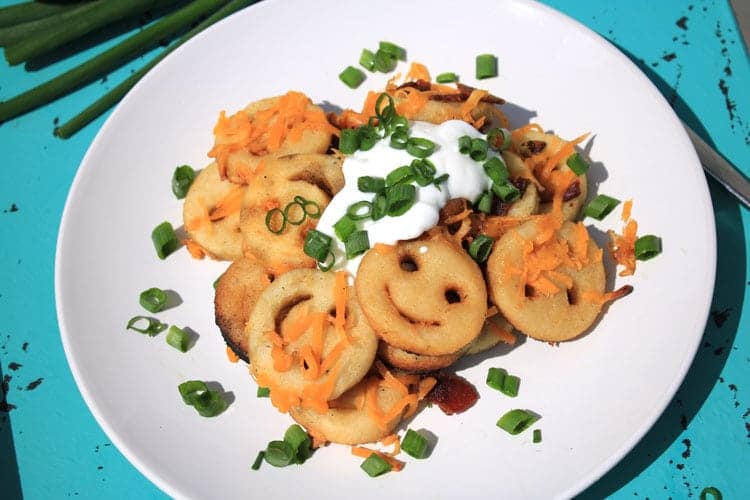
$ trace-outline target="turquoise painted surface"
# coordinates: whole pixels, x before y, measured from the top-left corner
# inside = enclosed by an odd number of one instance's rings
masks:
[[[133,468],[110,443],[85,406],[70,375],[61,346],[54,309],[53,268],[55,242],[64,201],[78,165],[104,118],[100,118],[69,141],[56,140],[51,133],[55,120],[70,117],[146,61],[152,53],[61,100],[25,116],[0,125],[0,148],[3,154],[0,202],[0,377],[7,389],[4,411],[0,408],[0,498],[164,498],[163,494]],[[654,427],[624,460],[583,494],[581,498],[696,498],[705,486],[712,485],[723,491],[725,499],[750,496],[750,477],[744,472],[750,460],[750,356],[748,348],[750,324],[748,253],[750,214],[713,181],[709,182],[716,215],[719,263],[712,310],[701,347],[682,387]],[[738,166],[750,175],[750,64],[727,1],[646,1],[546,0],[549,5],[579,20],[623,49],[662,91],[678,114]],[[0,99],[5,99],[100,51],[95,48],[33,72],[0,64]],[[679,179],[665,189],[679,190]]]

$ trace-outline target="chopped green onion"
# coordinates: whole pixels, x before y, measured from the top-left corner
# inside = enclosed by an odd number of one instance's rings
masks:
[[[412,457],[420,459],[427,456],[428,442],[426,438],[419,433],[410,429],[408,429],[401,443],[401,449]]]
[[[212,285],[214,289],[216,289],[220,280],[223,275],[224,274],[222,274],[214,280],[213,285]]]
[[[300,464],[310,457],[312,453],[311,447],[312,441],[308,433],[304,431],[302,427],[297,424],[293,424],[286,430],[283,441],[292,446],[295,454],[295,462]]]
[[[386,213],[390,216],[394,217],[402,215],[411,208],[415,201],[416,197],[416,189],[414,185],[410,184],[398,184],[391,187],[386,194]]]
[[[370,245],[367,231],[361,230],[353,232],[345,242],[345,250],[347,258],[350,259],[363,253],[370,248]]]
[[[385,179],[385,186],[390,187],[399,184],[412,182],[414,179],[414,173],[413,169],[411,165],[405,165],[395,169],[389,173],[387,175]]]
[[[475,203],[475,208],[480,211],[486,214],[490,214],[492,203],[492,193],[486,190]]]
[[[169,329],[167,333],[166,340],[167,344],[184,353],[188,351],[189,343],[190,339],[188,334],[184,330],[172,325]]]
[[[488,146],[487,142],[483,139],[479,138],[472,138],[470,150],[469,155],[473,160],[478,161],[484,161],[487,156]]]
[[[412,170],[414,173],[416,183],[421,186],[427,186],[433,182],[436,171],[435,165],[430,160],[423,158],[419,159],[415,159],[411,164]]]
[[[270,388],[266,387],[260,387],[260,385],[257,389],[256,393],[256,397],[261,398],[265,398],[270,397]]]
[[[334,266],[335,262],[335,256],[331,250],[328,254],[323,262],[318,262],[318,267],[321,271],[326,272],[330,270]]]
[[[186,195],[195,178],[195,172],[193,168],[188,165],[183,165],[176,168],[173,174],[171,184],[173,194],[179,199],[183,199]]]
[[[168,222],[165,221],[155,227],[151,234],[151,238],[156,250],[157,256],[162,260],[179,248],[180,244],[172,225]]]
[[[493,193],[497,196],[503,201],[509,203],[514,201],[520,197],[520,191],[514,185],[509,182],[507,182],[501,185],[493,184],[492,189]]]
[[[345,128],[347,129],[342,129],[339,141],[339,150],[344,154],[352,154],[358,150],[360,141],[359,137],[359,133],[358,129]]]
[[[452,83],[458,81],[458,75],[453,72],[447,72],[436,75],[436,83]]]
[[[382,219],[387,213],[387,199],[385,193],[377,193],[372,202],[371,219],[375,221]]]
[[[662,250],[661,239],[654,235],[645,235],[635,240],[635,256],[637,260],[641,260],[643,261],[648,260],[660,254]]]
[[[306,213],[302,204],[296,201],[292,201],[286,205],[283,212],[285,220],[290,224],[295,225],[300,225],[304,221],[306,217]],[[299,207],[299,214],[297,218],[292,217],[292,212],[295,207]]]
[[[588,170],[589,166],[587,162],[576,152],[569,157],[566,162],[567,166],[577,175],[579,176],[583,174]]]
[[[127,329],[133,330],[143,334],[146,334],[150,336],[154,336],[166,329],[168,325],[163,323],[156,319],[144,316],[135,316],[128,321],[126,328]],[[143,328],[136,326],[137,322],[147,321],[147,325]]]
[[[339,74],[339,79],[349,87],[352,88],[356,88],[364,81],[366,77],[364,73],[359,69],[353,66],[349,66]]]
[[[507,374],[507,371],[501,368],[490,367],[487,374],[486,380],[486,384],[490,387],[498,391],[502,390],[503,380]]]
[[[342,241],[346,241],[349,237],[356,229],[356,225],[354,221],[348,216],[344,214],[337,222],[333,224],[333,228],[338,239]]]
[[[391,135],[390,140],[390,145],[392,148],[402,150],[407,148],[409,138],[407,130],[400,128],[394,131]]]
[[[500,390],[505,395],[512,397],[517,397],[520,384],[520,377],[513,375],[506,375],[503,380],[502,386]]]
[[[303,249],[305,254],[313,258],[319,263],[326,261],[328,256],[331,251],[332,238],[324,233],[311,228],[308,232],[306,236]]]
[[[370,202],[366,201],[358,201],[348,207],[346,215],[351,219],[355,221],[365,219],[370,217],[372,206]]]
[[[380,72],[385,73],[391,72],[396,68],[397,64],[397,59],[391,55],[379,49],[375,54],[375,69]]]
[[[177,387],[185,403],[194,407],[199,414],[204,417],[213,417],[218,415],[224,411],[228,406],[226,400],[220,395],[218,391],[210,390],[203,381],[196,380],[193,380],[182,383]]]
[[[265,452],[265,461],[271,465],[277,467],[284,467],[290,465],[294,461],[296,454],[292,445],[284,441],[277,440],[269,442],[269,443]]]
[[[368,49],[363,49],[360,56],[359,64],[366,69],[371,72],[375,70],[375,54]]]
[[[533,443],[540,443],[542,440],[542,433],[541,429],[534,429],[533,434]]]
[[[376,453],[372,453],[360,466],[370,477],[376,477],[392,470],[391,465]]]
[[[460,137],[458,141],[459,147],[459,152],[462,154],[469,154],[471,150],[472,142],[472,137],[468,136],[469,135],[465,135]]]
[[[286,226],[287,222],[287,218],[285,212],[278,208],[273,208],[267,212],[265,219],[265,224],[268,230],[274,234],[279,234],[283,232]],[[277,224],[274,224],[274,218],[277,214],[281,219],[281,222]]]
[[[498,62],[496,57],[492,54],[483,54],[476,56],[476,79],[482,79],[494,77],[498,75]]]
[[[492,251],[494,240],[490,237],[480,233],[472,242],[469,247],[469,253],[474,260],[478,263],[482,263],[486,261]]]
[[[711,486],[703,489],[700,494],[699,499],[702,500],[707,500],[709,495],[714,500],[722,500],[722,493],[716,487]]]
[[[425,158],[431,155],[434,151],[436,147],[436,143],[424,138],[410,137],[407,142],[406,151],[413,156],[420,158]]]
[[[363,151],[367,151],[371,149],[377,142],[381,138],[378,134],[376,128],[370,125],[365,125],[358,128],[359,144],[359,149]]]
[[[301,205],[306,215],[311,218],[316,219],[320,218],[322,212],[320,207],[318,203],[314,201],[305,199],[301,196],[297,195],[294,199],[295,202]]]
[[[433,180],[433,185],[440,191],[442,190],[441,189],[440,185],[445,182],[449,179],[449,174],[446,173],[439,176]]]
[[[502,158],[498,157],[491,157],[482,165],[487,176],[497,185],[503,185],[508,181],[509,173],[506,165]]]
[[[503,151],[509,148],[511,144],[512,135],[510,131],[504,128],[493,128],[488,132],[487,137],[487,141],[490,147],[497,151]]]
[[[379,50],[384,52],[399,60],[406,61],[406,50],[403,48],[393,43],[386,41],[379,41]]]
[[[507,412],[497,421],[496,425],[507,432],[513,435],[519,434],[525,430],[538,420],[538,417],[526,410],[520,409],[514,409]]]
[[[157,313],[165,308],[167,301],[167,293],[161,289],[156,287],[152,287],[142,292],[139,297],[140,304],[143,308],[152,313]]]
[[[381,177],[362,176],[357,179],[358,190],[361,192],[372,193],[378,193],[383,191],[385,187],[385,179]]]
[[[252,470],[259,470],[260,467],[265,457],[265,450],[261,450],[258,454],[254,462],[251,467]]]
[[[590,201],[584,209],[584,215],[594,218],[598,220],[603,220],[621,201],[603,194],[600,194]]]

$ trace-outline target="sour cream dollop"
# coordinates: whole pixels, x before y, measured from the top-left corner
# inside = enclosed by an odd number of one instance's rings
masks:
[[[415,204],[404,214],[396,217],[386,216],[376,221],[368,219],[358,222],[358,227],[367,232],[371,249],[377,243],[392,245],[401,240],[414,239],[438,223],[440,210],[452,198],[464,198],[473,202],[491,187],[491,181],[484,172],[482,164],[459,152],[459,138],[466,135],[475,138],[485,138],[482,134],[463,121],[451,120],[438,125],[422,122],[410,122],[409,136],[428,139],[436,144],[435,151],[427,158],[434,164],[436,171],[435,178],[445,174],[449,176],[439,189],[433,185],[417,186]],[[344,216],[351,205],[360,201],[372,201],[374,194],[359,192],[357,179],[362,176],[384,177],[399,166],[409,165],[415,158],[406,151],[393,148],[389,145],[389,139],[379,141],[369,151],[358,151],[346,157],[342,167],[346,185],[331,201],[319,219],[316,229],[333,238],[332,251],[335,257],[334,270],[346,269],[352,276],[356,274],[362,255],[350,259],[346,259],[344,243],[336,237],[333,225]],[[497,154],[489,150],[488,158]]]

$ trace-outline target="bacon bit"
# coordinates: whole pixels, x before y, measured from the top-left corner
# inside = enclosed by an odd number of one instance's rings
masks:
[[[414,88],[420,91],[425,92],[432,90],[433,84],[427,79],[414,79],[416,80],[404,82],[394,89],[399,90],[406,88]],[[457,92],[454,88],[453,92]]]
[[[228,346],[226,346],[226,354],[228,359],[231,363],[236,364],[239,360],[240,359],[234,351]]]
[[[192,258],[200,260],[204,258],[206,254],[205,250],[197,243],[190,239],[186,239],[182,241]]]
[[[391,465],[393,471],[397,472],[402,470],[405,464],[405,463],[401,461],[396,459],[389,455],[378,451],[363,447],[357,446],[352,446],[351,450],[353,455],[363,458],[369,458],[373,454],[377,455]]]
[[[406,80],[416,81],[421,80],[427,81],[429,83],[431,79],[429,72],[426,66],[422,64],[414,61],[411,65],[409,70],[405,77]]]
[[[632,209],[633,201],[631,198],[623,203],[622,211],[621,215],[621,219],[623,222],[627,222],[630,218]]]
[[[209,214],[209,219],[213,222],[224,218],[235,213],[239,213],[244,195],[246,189],[242,186],[238,186],[227,193],[217,204]]]
[[[437,383],[427,396],[427,400],[432,403],[437,404],[445,414],[450,415],[463,412],[475,404],[479,397],[477,390],[472,384],[462,377],[452,374],[441,373],[437,375]]]
[[[566,202],[576,198],[581,194],[580,181],[575,179],[568,187],[563,194],[562,201]]]
[[[396,249],[396,245],[391,245],[380,243],[376,243],[373,248],[374,251],[380,255],[385,255],[393,253]]]

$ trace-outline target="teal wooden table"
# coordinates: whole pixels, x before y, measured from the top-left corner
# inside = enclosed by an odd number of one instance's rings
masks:
[[[81,159],[105,118],[97,120],[67,142],[52,137],[53,124],[70,117],[146,62],[155,51],[64,99],[0,126],[1,178],[0,183],[0,378],[3,382],[0,403],[0,498],[161,498],[165,495],[133,468],[110,442],[87,409],[73,381],[61,345],[54,307],[53,271],[56,237],[66,196]],[[750,213],[713,181],[709,183],[717,225],[718,267],[713,302],[702,344],[682,386],[660,419],[642,441],[612,470],[582,494],[581,498],[697,498],[705,486],[716,486],[728,499],[750,497],[750,360],[750,301],[745,294],[750,283],[748,264]],[[750,63],[728,2],[721,0],[614,0],[546,0],[548,4],[586,24],[625,52],[664,94],[678,115],[746,173],[750,175]],[[0,64],[0,99],[6,99],[99,52],[94,47],[78,55],[30,72]],[[681,180],[663,188],[679,193]]]

